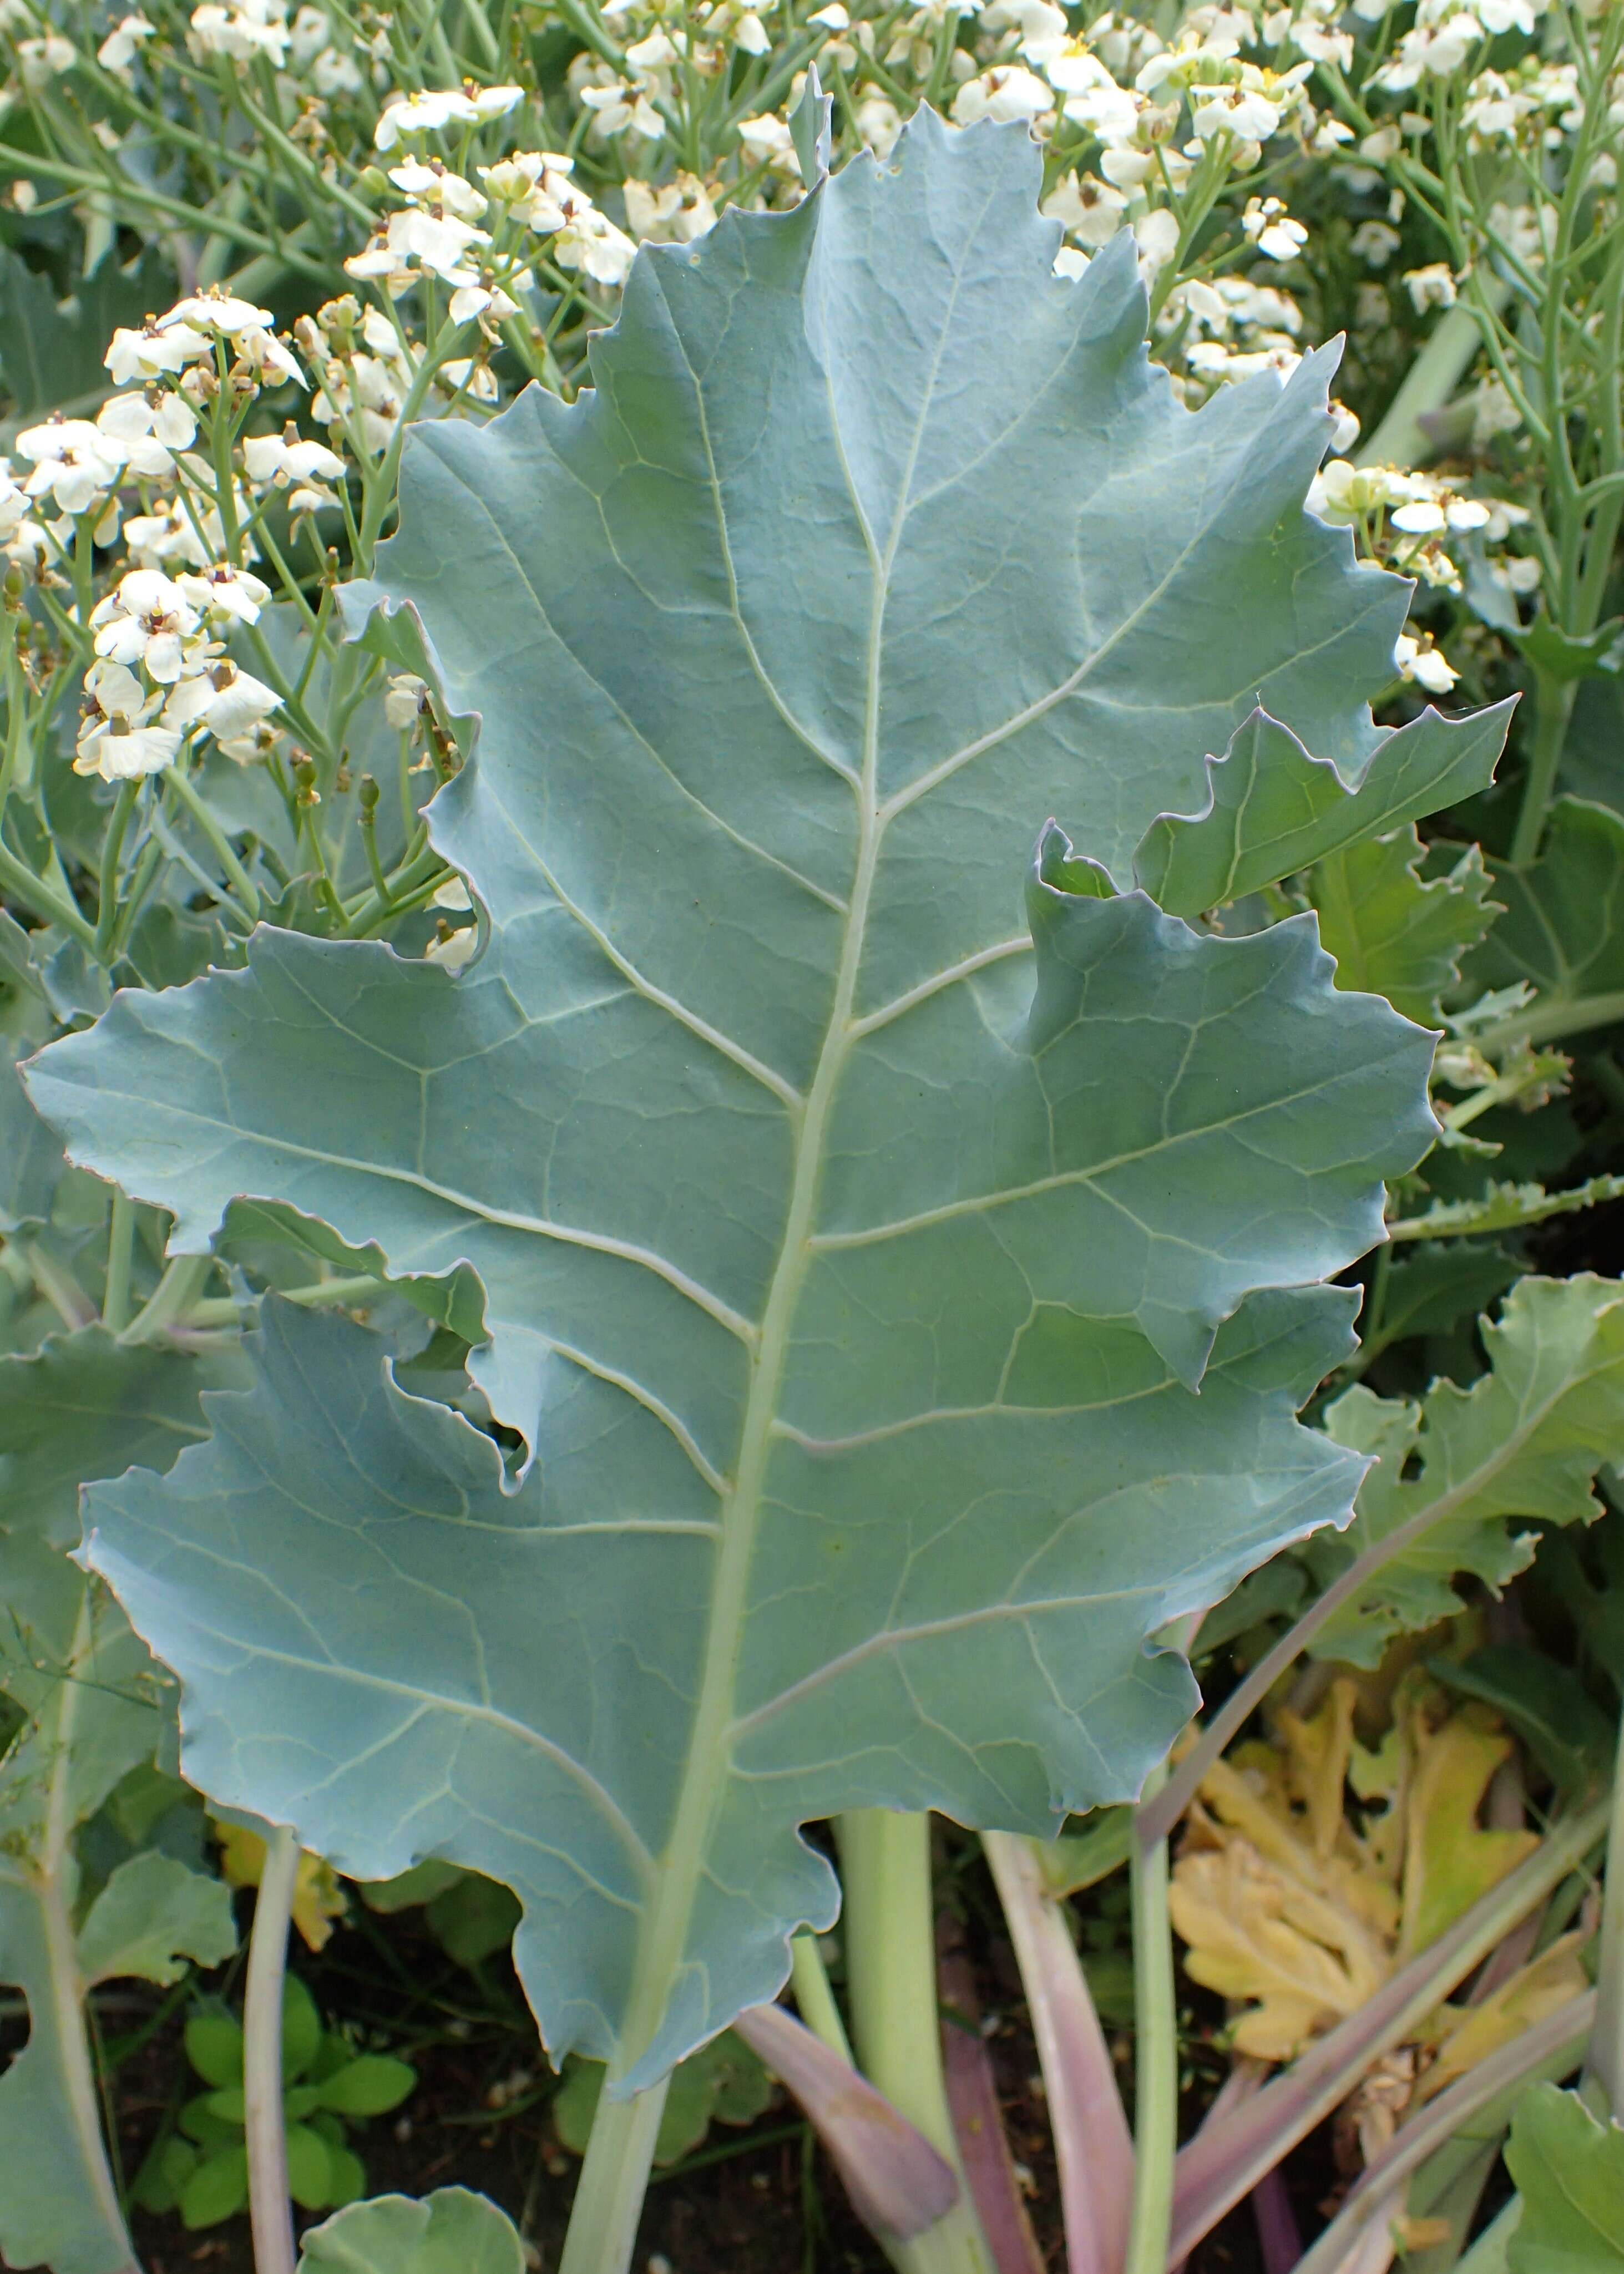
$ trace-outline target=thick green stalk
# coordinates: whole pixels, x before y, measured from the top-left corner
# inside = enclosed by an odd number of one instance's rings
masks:
[[[123,1333],[120,1339],[132,1344],[154,1340],[189,1309],[214,1268],[211,1255],[185,1255],[175,1257],[168,1263],[154,1293]]]
[[[121,1334],[129,1322],[131,1312],[130,1299],[134,1228],[133,1203],[121,1189],[115,1187],[112,1193],[109,1225],[109,1246],[102,1317],[102,1324],[110,1334]]]
[[[291,1913],[299,1858],[297,1835],[285,1826],[269,1832],[251,1931],[245,2004],[244,2102],[255,2274],[294,2274],[295,2249],[287,2173],[281,2051],[283,1979]]]
[[[844,2025],[814,1934],[803,1931],[791,1939],[791,1984],[799,2015],[805,2026],[834,2052],[856,2067]]]
[[[1355,463],[1360,466],[1390,464],[1410,469],[1437,454],[1419,421],[1445,407],[1481,348],[1483,335],[1478,317],[1469,305],[1459,305],[1446,312],[1405,376],[1379,425],[1356,454]],[[1486,296],[1492,307],[1498,308],[1507,296],[1507,288],[1496,279],[1488,286]]]
[[[613,2101],[601,2095],[570,2215],[558,2274],[626,2274],[630,2268],[669,2079],[629,2099]]]
[[[1135,2177],[1131,2228],[1125,2265],[1127,2274],[1162,2274],[1168,2258],[1178,2125],[1178,2039],[1173,1952],[1168,1902],[1168,1853],[1166,1837],[1144,1841],[1136,1836],[1131,1856],[1131,1906],[1135,1982]],[[1166,1769],[1158,1769],[1146,1782],[1145,1797],[1153,1796],[1165,1780]]]
[[[1537,853],[1556,781],[1576,692],[1575,681],[1558,681],[1541,673],[1536,679],[1535,731],[1528,772],[1509,857],[1514,865],[1527,865]]]
[[[946,2092],[936,1984],[929,1815],[869,1809],[846,1812],[838,1820],[849,2003],[858,2060],[864,2074],[952,2165],[960,2181],[959,2200],[952,2210],[913,2241],[893,2248],[894,2263],[907,2274],[993,2274],[993,2265],[964,2178]]]
[[[1624,2111],[1624,1735],[1621,1731],[1609,1825],[1604,1904],[1598,1949],[1598,2007],[1585,2072],[1604,2091],[1616,2118]]]

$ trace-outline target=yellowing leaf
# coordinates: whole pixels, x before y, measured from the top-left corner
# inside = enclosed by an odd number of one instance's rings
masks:
[[[320,1951],[331,1936],[333,1922],[347,1914],[347,1901],[330,1864],[306,1851],[299,1858],[291,1910],[292,1922],[309,1950]],[[261,1882],[267,1847],[263,1837],[246,1826],[216,1821],[214,1829],[220,1844],[222,1874],[232,1886],[258,1886]]]
[[[1334,1681],[1318,1712],[1306,1719],[1283,1708],[1277,1717],[1278,1732],[1286,1750],[1286,1776],[1290,1795],[1307,1810],[1315,1852],[1321,1857],[1329,1857],[1345,1826],[1344,1788],[1354,1744],[1353,1718],[1356,1698],[1356,1686],[1345,1678]]]
[[[1582,1994],[1590,1987],[1590,1978],[1580,1954],[1591,1935],[1588,1926],[1567,1933],[1509,1977],[1492,1994],[1476,2006],[1443,2007],[1436,2021],[1440,2049],[1422,2085],[1423,2097],[1431,2097],[1495,2052]]]
[[[1480,1828],[1477,1818],[1493,1774],[1513,1752],[1513,1742],[1480,1707],[1468,1706],[1434,1729],[1426,1728],[1419,1712],[1415,1721],[1415,1767],[1406,1796],[1401,1960],[1424,1947],[1522,1862],[1539,1842],[1535,1832]]]
[[[1296,1882],[1239,1838],[1231,1838],[1220,1847],[1182,1855],[1174,1874],[1169,1900],[1174,1924],[1189,1946],[1185,1966],[1192,1978],[1235,2000],[1255,2000],[1235,2026],[1235,2050],[1274,2061],[1290,2059],[1318,2031],[1357,2008],[1379,1987],[1389,1969],[1378,1942],[1348,1908]]]

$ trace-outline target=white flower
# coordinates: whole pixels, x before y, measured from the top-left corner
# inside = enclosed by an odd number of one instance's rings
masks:
[[[1055,94],[1046,82],[1019,64],[998,65],[963,85],[955,99],[951,112],[956,122],[963,126],[987,117],[999,124],[1019,122],[1031,123],[1053,114]]]
[[[485,320],[487,329],[518,313],[518,305],[495,281],[489,271],[480,274],[464,268],[453,272],[450,281],[457,286],[449,297],[449,312],[453,323],[464,323],[478,319]],[[527,284],[532,281],[527,273],[507,279],[510,282]]]
[[[1454,305],[1457,296],[1454,276],[1447,263],[1439,262],[1405,273],[1402,279],[1417,314],[1434,307],[1446,309]]]
[[[1242,142],[1265,143],[1278,132],[1282,114],[1282,106],[1258,90],[1241,86],[1191,89],[1192,121],[1197,137],[1205,142],[1220,132],[1227,132]]]
[[[425,958],[454,973],[463,968],[472,958],[478,943],[478,927],[470,925],[456,930],[442,926],[427,945],[424,952]]]
[[[1277,261],[1292,260],[1308,240],[1307,228],[1289,216],[1281,200],[1270,197],[1249,200],[1243,216],[1243,231],[1262,253]]]
[[[1386,267],[1402,242],[1398,233],[1384,222],[1371,220],[1363,222],[1353,232],[1349,245],[1356,256],[1374,268]]]
[[[164,704],[162,723],[183,733],[200,721],[220,740],[243,736],[281,705],[282,698],[274,690],[224,658],[177,685]]]
[[[508,113],[523,100],[523,87],[510,86],[479,89],[470,86],[465,90],[420,93],[405,97],[384,109],[374,129],[374,143],[380,151],[394,148],[404,136],[436,132],[451,123],[475,124]]]
[[[1069,44],[1069,26],[1063,11],[1050,0],[993,0],[983,9],[980,19],[983,28],[993,32],[1016,30],[1020,54],[1040,68]]]
[[[612,287],[621,285],[631,269],[637,248],[632,240],[594,207],[588,205],[571,215],[552,242],[553,256],[563,268],[581,270],[595,281]]]
[[[1075,282],[1083,276],[1090,264],[1091,256],[1069,246],[1062,245],[1054,259],[1054,275]]]
[[[1068,234],[1083,245],[1096,249],[1107,244],[1121,226],[1129,200],[1122,192],[1090,176],[1064,176],[1040,207],[1046,218],[1059,221]]]
[[[52,34],[46,36],[26,39],[18,42],[16,51],[21,79],[26,88],[37,89],[45,87],[53,77],[62,75],[72,68],[79,57],[72,42],[59,34]]]
[[[172,684],[187,666],[187,647],[200,629],[200,618],[179,584],[156,570],[135,570],[125,575],[117,589],[94,607],[89,619],[96,655],[128,666],[142,663],[149,676],[160,684]]]
[[[1177,218],[1169,209],[1163,207],[1144,215],[1133,224],[1133,234],[1139,251],[1139,268],[1147,283],[1151,283],[1176,252],[1180,232]]]
[[[30,499],[51,496],[60,512],[74,516],[90,509],[115,486],[125,464],[125,453],[117,441],[90,421],[57,418],[21,432],[14,448],[34,468],[26,486]]]
[[[140,391],[115,396],[102,405],[95,420],[99,430],[122,447],[130,470],[149,478],[161,478],[173,471],[172,451],[188,449],[196,437],[196,419],[191,406],[181,395],[155,391],[150,395]]]
[[[1394,661],[1401,677],[1419,685],[1429,693],[1438,695],[1447,694],[1460,676],[1439,651],[1406,634],[1401,635],[1395,644]]]
[[[1330,449],[1339,456],[1351,448],[1361,430],[1361,423],[1358,418],[1339,401],[1333,399],[1327,407],[1334,423],[1329,446]]]
[[[466,913],[472,911],[472,904],[465,880],[461,876],[453,876],[440,885],[431,896],[429,905],[434,907],[457,913]]]
[[[389,178],[413,202],[427,206],[431,211],[438,208],[463,222],[479,222],[486,213],[487,198],[434,158],[425,162],[414,157],[389,169]]]
[[[159,698],[146,692],[134,674],[123,665],[104,660],[93,664],[85,679],[86,713],[77,736],[74,772],[82,774],[96,773],[110,781],[138,778],[160,771],[176,758],[182,737],[178,732],[150,722]]]
[[[390,215],[386,229],[386,245],[402,267],[412,260],[444,278],[461,267],[471,245],[489,244],[488,233],[449,215],[434,213],[420,207],[409,207]]]
[[[17,484],[7,463],[0,459],[0,541],[10,541],[27,515],[29,501],[26,490]]]
[[[798,177],[799,167],[790,131],[785,121],[771,113],[740,120],[737,130],[740,140],[751,163],[767,163]]]
[[[279,488],[312,481],[335,481],[343,476],[344,463],[339,456],[316,440],[301,438],[290,421],[281,435],[245,437],[242,444],[244,463],[249,480],[257,486],[270,485]]]
[[[746,11],[739,19],[734,32],[734,43],[742,52],[752,56],[766,54],[770,47],[770,40],[759,15],[752,11]],[[826,19],[833,11],[824,11]],[[843,17],[845,12],[842,8],[837,11]]]
[[[178,500],[150,516],[133,516],[124,522],[123,537],[132,563],[139,568],[155,568],[177,563],[206,568],[224,546],[223,529],[216,508],[210,507],[198,515],[201,533]]]
[[[858,138],[882,162],[889,156],[900,135],[902,125],[901,115],[894,102],[883,95],[867,94],[857,102],[853,121]]]
[[[427,690],[426,682],[415,674],[403,673],[389,677],[383,702],[386,722],[397,732],[409,732],[414,727],[424,707]]]
[[[253,623],[270,596],[270,588],[255,576],[224,562],[215,562],[204,575],[182,574],[174,582],[200,613],[245,623]]]
[[[580,99],[584,107],[593,112],[596,132],[606,139],[629,130],[653,142],[661,139],[666,132],[664,121],[644,89],[615,78],[606,85],[582,87]]]
[[[679,171],[670,183],[658,186],[630,178],[623,184],[627,220],[638,240],[690,243],[706,234],[716,224],[716,210],[706,185],[692,175]]]
[[[153,36],[155,27],[141,14],[132,13],[122,19],[102,41],[97,51],[97,62],[110,72],[123,73],[128,70],[144,40]]]
[[[192,14],[190,40],[194,52],[202,57],[216,56],[245,64],[261,55],[279,65],[285,56],[289,38],[283,0],[234,0],[234,5],[216,4],[216,0],[208,0]]]
[[[160,724],[136,723],[117,717],[110,719],[87,719],[78,737],[72,771],[82,775],[94,773],[110,782],[142,778],[159,772],[175,761],[182,739],[178,732]]]
[[[151,322],[140,330],[117,328],[102,359],[117,387],[147,380],[163,373],[177,374],[191,362],[210,353],[210,337],[185,324],[171,324],[165,328]]]

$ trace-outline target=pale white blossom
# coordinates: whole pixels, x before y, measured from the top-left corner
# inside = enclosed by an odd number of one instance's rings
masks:
[[[181,677],[193,658],[190,652],[201,629],[201,617],[179,584],[156,569],[127,572],[117,588],[94,607],[89,620],[97,656],[132,667],[139,662],[155,682],[170,686]]]
[[[1052,115],[1055,106],[1054,92],[1046,81],[1020,64],[998,65],[965,82],[955,97],[951,113],[956,124],[967,125],[986,117],[999,124],[1020,122],[1031,124]]]
[[[154,35],[155,27],[140,13],[130,13],[117,22],[97,49],[97,63],[112,73],[122,74],[127,72],[140,50],[142,42]]]
[[[408,95],[390,104],[381,112],[374,130],[374,147],[383,152],[393,148],[406,136],[438,132],[451,124],[476,124],[506,114],[523,101],[524,89],[515,85],[484,88],[467,86],[462,90],[424,92]]]
[[[1402,280],[1416,312],[1423,313],[1432,308],[1446,309],[1455,305],[1457,294],[1454,275],[1447,263],[1439,262],[1404,273]]]
[[[631,231],[638,239],[690,244],[706,234],[715,224],[718,214],[706,186],[693,175],[679,171],[670,182],[657,186],[629,177],[623,184],[625,213]]]
[[[285,56],[289,38],[283,0],[233,0],[233,4],[216,4],[216,0],[207,0],[191,16],[190,42],[200,57],[219,56],[245,64],[262,56],[279,65]]]
[[[1091,176],[1065,175],[1043,202],[1041,209],[1046,217],[1060,222],[1068,235],[1087,247],[1097,249],[1106,245],[1122,225],[1129,200],[1121,191]]]
[[[31,500],[49,497],[62,513],[81,515],[101,501],[117,481],[125,462],[125,451],[117,440],[91,421],[56,418],[22,431],[16,439],[15,450],[33,469],[25,486]]]
[[[316,440],[302,438],[290,422],[280,435],[245,437],[241,446],[247,477],[256,486],[273,486],[280,489],[299,483],[336,481],[344,473],[344,461],[337,454]]]
[[[1395,644],[1394,662],[1401,676],[1421,686],[1428,694],[1447,695],[1460,676],[1439,651],[1409,634],[1401,635]]]
[[[1249,200],[1242,218],[1243,233],[1267,257],[1283,262],[1294,259],[1308,240],[1307,228],[1289,215],[1281,200],[1273,197]]]
[[[273,689],[223,657],[178,684],[166,700],[162,716],[164,725],[184,732],[200,723],[221,741],[241,737],[282,705],[282,697]]]

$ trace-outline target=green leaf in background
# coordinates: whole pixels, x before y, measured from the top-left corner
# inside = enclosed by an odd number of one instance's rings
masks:
[[[885,1803],[1033,1832],[1136,1789],[1190,1708],[1188,1671],[1152,1637],[1346,1508],[1355,1463],[1292,1414],[1346,1346],[1347,1296],[1317,1285],[1379,1236],[1381,1186],[1426,1147],[1428,1040],[1377,1000],[1337,992],[1309,917],[1235,941],[1199,935],[1137,892],[1102,897],[1158,812],[1199,800],[1206,764],[1262,697],[1352,781],[1385,747],[1363,697],[1386,680],[1405,595],[1301,507],[1326,437],[1322,358],[1184,411],[1143,351],[1145,303],[1126,240],[1073,285],[1051,275],[1057,232],[1032,212],[1042,162],[1023,129],[952,132],[921,113],[884,169],[859,162],[784,217],[730,213],[700,246],[642,254],[578,404],[533,390],[491,425],[428,423],[409,442],[401,533],[381,557],[382,597],[419,616],[450,712],[482,714],[474,757],[434,803],[434,834],[489,914],[490,952],[459,981],[375,947],[259,934],[245,970],[117,1005],[34,1064],[33,1094],[87,1163],[178,1212],[177,1246],[201,1248],[240,1194],[298,1209],[408,1274],[472,1265],[487,1290],[480,1383],[539,1457],[517,1492],[491,1441],[387,1380],[381,1344],[349,1324],[268,1307],[253,1395],[221,1400],[170,1487],[138,1476],[98,1493],[91,1555],[189,1688],[187,1773],[218,1800],[276,1818],[355,1876],[383,1879],[432,1854],[504,1879],[526,1905],[514,1954],[553,2052],[585,2051],[636,2090],[782,1983],[789,1930],[831,1918],[834,1878],[796,1827],[841,1808]]]
[[[1464,1317],[1477,1318],[1512,1285],[1523,1267],[1515,1257],[1490,1240],[1460,1241],[1400,1246],[1386,1276],[1379,1335],[1383,1344],[1410,1337],[1443,1335]],[[1368,1345],[1371,1337],[1361,1316],[1362,1340]]]
[[[1505,2160],[1522,2196],[1522,2211],[1508,2247],[1509,2274],[1618,2274],[1624,2267],[1624,2129],[1593,2114],[1576,2093],[1543,2082],[1522,2097],[1514,2117]]]
[[[1523,981],[1537,989],[1539,1013],[1566,1014],[1560,1023],[1547,1022],[1545,1032],[1559,1033],[1624,1017],[1624,817],[1605,806],[1565,796],[1553,806],[1539,858],[1524,870],[1492,863],[1492,891],[1506,912],[1467,967],[1472,982],[1489,990]]]
[[[1445,1379],[1435,1385],[1423,1404],[1383,1399],[1357,1385],[1327,1408],[1324,1425],[1336,1442],[1377,1460],[1359,1490],[1355,1522],[1343,1534],[1312,1541],[1303,1553],[1318,1585],[1329,1585],[1361,1552],[1413,1525],[1416,1534],[1316,1637],[1315,1654],[1374,1667],[1394,1633],[1420,1630],[1461,1608],[1454,1579],[1469,1571],[1496,1590],[1531,1561],[1537,1536],[1513,1527],[1518,1519],[1562,1525],[1601,1513],[1591,1487],[1598,1469],[1614,1459],[1624,1434],[1624,1284],[1582,1274],[1567,1281],[1526,1276],[1513,1288],[1498,1321],[1482,1329],[1491,1369],[1464,1391]],[[1404,1475],[1412,1457],[1419,1459],[1418,1474]]]
[[[62,1147],[29,1103],[4,1036],[0,1036],[0,1231],[10,1232],[43,1221],[49,1215],[51,1200],[64,1166]]]
[[[1303,869],[1336,851],[1440,809],[1488,786],[1504,742],[1514,704],[1506,703],[1470,716],[1446,720],[1429,706],[1416,720],[1385,735],[1356,771],[1314,754],[1289,727],[1258,707],[1241,725],[1221,759],[1211,761],[1207,803],[1190,813],[1167,811],[1154,820],[1135,854],[1135,871],[1140,884],[1167,911],[1194,918]]]
[[[1431,1671],[1446,1687],[1490,1705],[1522,1740],[1537,1764],[1565,1796],[1583,1799],[1604,1784],[1614,1754],[1616,1732],[1610,1719],[1591,1698],[1577,1672],[1540,1650],[1521,1642],[1487,1645],[1458,1664],[1441,1658],[1431,1662]]]
[[[1450,873],[1424,879],[1421,872],[1427,850],[1412,825],[1382,837],[1360,840],[1317,862],[1308,877],[1308,896],[1318,915],[1322,944],[1336,960],[1338,986],[1384,995],[1401,1013],[1433,1028],[1442,1026],[1441,998],[1459,984],[1462,955],[1485,937],[1498,914],[1481,855],[1475,845],[1462,854]]]
[[[29,1532],[57,1547],[72,1547],[79,1537],[78,1498],[82,1481],[115,1474],[132,1465],[166,1469],[181,1448],[206,1435],[199,1403],[202,1390],[241,1379],[240,1363],[232,1352],[212,1353],[206,1359],[154,1345],[121,1345],[99,1325],[49,1337],[35,1353],[0,1357],[0,1526]]]
[[[460,2187],[447,2187],[420,2201],[393,2195],[356,2203],[302,2235],[298,2274],[524,2274],[525,2259],[517,2233],[504,2213],[487,2198]]]
[[[7,433],[56,410],[67,417],[91,415],[112,387],[102,358],[115,328],[140,328],[147,315],[170,305],[176,295],[175,276],[157,254],[147,251],[133,269],[125,269],[110,252],[66,300],[59,301],[51,279],[29,267],[14,250],[0,246],[0,384],[10,399]]]
[[[759,2058],[734,2031],[725,2031],[678,2065],[673,2074],[662,2112],[653,2155],[654,2165],[668,2167],[701,2146],[713,2121],[747,2126],[762,2114],[771,2101],[772,2084]],[[560,2141],[578,2155],[585,2155],[605,2074],[601,2063],[574,2059],[548,2110]]]
[[[79,1963],[87,1986],[112,1977],[135,1976],[164,1986],[180,1979],[188,1959],[208,1968],[224,1962],[236,1950],[238,1940],[229,1886],[218,1879],[190,1870],[174,1858],[153,1850],[129,1858],[117,1869],[96,1898],[79,1932]]]
[[[28,2041],[0,2075],[0,2260],[19,2270],[48,2263],[55,2274],[126,2274],[133,2263],[101,2139],[99,2098],[79,2010],[86,1985],[75,1954],[72,1919],[78,1879],[72,1839],[131,1767],[153,1753],[161,1724],[152,1661],[106,1591],[35,1537],[0,1532],[0,1694],[24,1719],[0,1763],[0,1982],[19,1989],[28,2002]]]

